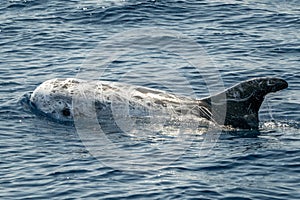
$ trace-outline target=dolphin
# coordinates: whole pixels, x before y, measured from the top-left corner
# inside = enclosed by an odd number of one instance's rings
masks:
[[[117,109],[117,114],[122,111],[131,116],[153,116],[148,113],[161,114],[168,114],[180,116],[192,116],[196,118],[207,120],[223,127],[227,127],[237,129],[253,129],[255,130],[259,128],[259,110],[266,95],[287,88],[289,84],[284,80],[279,78],[269,77],[264,77],[247,80],[239,83],[217,94],[201,99],[181,96],[173,94],[160,90],[139,86],[116,82],[104,81],[89,81],[73,78],[67,78],[63,79],[59,78],[45,81],[34,90],[30,97],[29,101],[31,108],[41,114],[60,122],[72,122],[77,116],[92,117],[91,112],[96,112],[97,116],[108,117],[112,117],[112,111]],[[88,99],[93,102],[92,107],[87,105]]]

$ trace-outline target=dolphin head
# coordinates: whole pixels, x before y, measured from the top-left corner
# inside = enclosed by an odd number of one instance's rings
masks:
[[[63,122],[72,122],[73,120],[72,99],[72,95],[74,91],[75,86],[79,84],[82,80],[74,79],[53,79],[46,81],[36,88],[32,94],[29,101],[32,109],[37,112],[58,121]]]

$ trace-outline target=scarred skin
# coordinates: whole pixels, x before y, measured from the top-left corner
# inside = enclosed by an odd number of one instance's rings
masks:
[[[86,81],[72,78],[64,79],[54,79],[46,81],[36,88],[29,99],[33,109],[55,120],[64,122],[73,121],[75,116],[82,116],[89,117],[90,113],[97,112],[97,115],[104,117],[110,116],[113,110],[127,108],[123,114],[137,117],[142,116],[146,116],[150,113],[155,113],[155,115],[168,115],[184,117],[187,116],[192,116],[196,118],[208,120],[218,125],[241,129],[258,129],[259,123],[258,113],[265,96],[269,93],[276,92],[288,87],[288,83],[284,79],[264,77],[252,79],[242,82],[218,94],[202,99],[195,99],[172,94],[159,90],[121,83],[104,81]],[[87,101],[93,101],[93,107],[85,105]]]

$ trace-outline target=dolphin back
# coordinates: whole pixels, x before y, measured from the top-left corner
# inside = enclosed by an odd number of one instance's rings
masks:
[[[116,112],[119,117],[121,112],[126,115],[141,117],[141,115],[146,117],[170,116],[171,118],[175,116],[187,118],[191,116],[201,119],[207,119],[218,125],[241,129],[258,129],[259,125],[259,120],[258,113],[265,96],[269,93],[278,91],[288,87],[287,81],[277,78],[257,78],[242,82],[218,94],[202,99],[196,99],[179,96],[162,91],[154,89],[114,82],[100,81],[87,81],[70,78],[66,79],[54,79],[46,81],[36,88],[30,98],[30,104],[37,110],[47,116],[56,120],[66,122],[73,121],[76,115],[90,117],[96,108],[98,116],[111,118],[111,116],[106,114],[109,109]],[[96,105],[94,109],[88,102],[94,99]]]

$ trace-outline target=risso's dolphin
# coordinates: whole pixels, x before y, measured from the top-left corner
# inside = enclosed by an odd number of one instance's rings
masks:
[[[269,93],[276,92],[288,87],[288,83],[284,79],[265,77],[251,79],[240,83],[222,92],[203,99],[197,99],[175,95],[160,90],[126,84],[117,82],[99,81],[88,81],[72,78],[47,80],[35,89],[31,96],[29,101],[33,109],[38,111],[43,114],[61,122],[68,122],[73,121],[75,117],[82,116],[89,117],[89,113],[93,111],[99,116],[105,117],[114,112],[119,116],[123,110],[127,115],[134,116],[153,116],[153,114],[167,113],[181,117],[190,116],[207,120],[216,124],[226,127],[241,129],[258,129],[259,125],[259,120],[258,113],[265,96]],[[86,102],[89,98],[93,100],[93,110],[90,106],[86,106]]]

